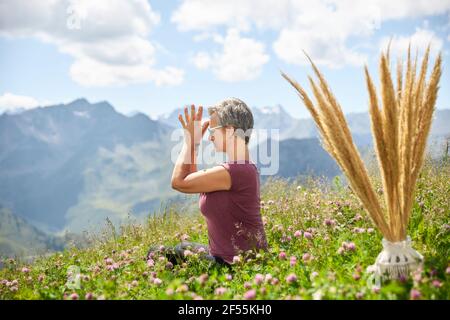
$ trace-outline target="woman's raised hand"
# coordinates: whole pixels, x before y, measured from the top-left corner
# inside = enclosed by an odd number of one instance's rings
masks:
[[[183,115],[179,114],[178,118],[184,130],[185,143],[189,145],[199,144],[200,143],[205,132],[209,125],[209,121],[206,121],[202,126],[201,123],[203,110],[203,106],[199,106],[197,113],[195,110],[195,105],[191,105],[190,115],[188,112],[188,107],[184,108],[185,119],[183,119]]]

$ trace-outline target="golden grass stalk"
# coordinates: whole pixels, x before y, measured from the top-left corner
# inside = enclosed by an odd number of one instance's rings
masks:
[[[367,170],[354,143],[348,126],[341,108],[320,71],[306,54],[318,80],[308,77],[315,99],[314,103],[303,88],[295,81],[282,72],[282,76],[295,88],[304,104],[311,114],[319,130],[323,146],[337,162],[346,176],[352,189],[360,199],[364,207],[384,237],[391,242],[398,242],[406,239],[407,227],[414,199],[416,181],[424,160],[424,153],[435,106],[441,73],[441,54],[437,56],[429,81],[426,78],[430,49],[429,45],[422,60],[420,72],[416,75],[417,59],[412,63],[409,47],[405,75],[403,71],[403,64],[400,59],[397,64],[395,86],[390,71],[389,49],[381,54],[379,67],[381,91],[380,98],[366,66],[365,69],[366,83],[369,95],[369,110],[375,149],[382,179],[384,194],[384,205],[378,198],[371,183]]]

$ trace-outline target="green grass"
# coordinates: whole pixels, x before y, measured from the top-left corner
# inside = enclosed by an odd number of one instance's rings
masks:
[[[11,259],[4,261],[4,269],[0,270],[0,299],[69,299],[73,298],[120,299],[243,299],[254,293],[256,299],[407,299],[413,297],[423,299],[449,299],[450,278],[450,165],[448,160],[432,164],[427,162],[419,178],[413,211],[408,233],[413,241],[413,247],[425,257],[424,268],[407,280],[386,282],[380,288],[372,286],[373,275],[366,268],[373,264],[381,249],[381,237],[355,195],[337,179],[330,185],[316,178],[291,181],[269,179],[262,189],[261,199],[264,203],[262,210],[270,250],[251,257],[242,256],[242,263],[233,265],[231,269],[211,265],[194,255],[185,264],[166,269],[166,261],[157,259],[151,268],[143,258],[151,244],[174,245],[187,237],[191,241],[208,243],[206,226],[198,210],[191,214],[178,212],[176,207],[168,208],[163,215],[149,217],[145,224],[130,223],[117,230],[111,225],[102,233],[90,236],[90,247],[82,249],[74,247],[26,265]],[[72,287],[68,281],[68,269],[74,266],[81,272],[79,287]],[[354,242],[356,250],[339,252],[343,242]],[[312,239],[294,236],[297,230],[312,233]],[[381,196],[379,178],[372,176]],[[280,259],[280,252],[286,252],[286,259]],[[290,275],[297,280],[290,282],[285,279]],[[296,256],[296,263],[291,265],[291,256]],[[154,278],[160,279],[161,284],[155,283]],[[111,262],[114,270],[107,270]]]

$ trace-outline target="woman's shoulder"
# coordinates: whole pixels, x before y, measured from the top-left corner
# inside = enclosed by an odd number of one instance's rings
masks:
[[[245,161],[241,161],[237,160],[239,161],[227,161],[222,163],[221,166],[225,167],[227,170],[231,170],[236,171],[242,173],[248,172],[251,173],[259,172],[259,171],[255,163],[251,161],[247,160],[244,162]]]
[[[243,186],[248,187],[248,186],[256,183],[257,178],[259,178],[259,171],[257,167],[253,162],[249,161],[245,162],[232,161],[228,161],[221,164],[229,173],[231,177],[232,183],[232,190],[238,190]]]

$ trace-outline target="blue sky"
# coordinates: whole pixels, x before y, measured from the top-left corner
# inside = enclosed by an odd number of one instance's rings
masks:
[[[294,117],[310,117],[293,90],[278,73],[282,70],[307,86],[307,75],[312,73],[301,50],[305,49],[318,64],[346,113],[367,111],[367,96],[363,74],[363,64],[367,63],[373,76],[378,77],[377,68],[379,53],[388,38],[393,37],[393,54],[404,53],[408,42],[423,50],[428,41],[432,41],[434,58],[437,49],[443,52],[444,66],[437,108],[450,108],[450,71],[448,67],[450,43],[450,1],[393,1],[375,0],[362,3],[347,1],[318,1],[309,6],[301,1],[246,1],[207,1],[195,0],[173,1],[120,1],[96,1],[94,5],[85,0],[52,2],[42,1],[5,1],[0,6],[0,110],[67,102],[82,96],[93,102],[107,100],[120,112],[127,114],[133,111],[140,111],[154,117],[187,104],[210,105],[230,96],[240,97],[252,108],[280,104]],[[76,13],[80,29],[70,29],[66,21]]]

